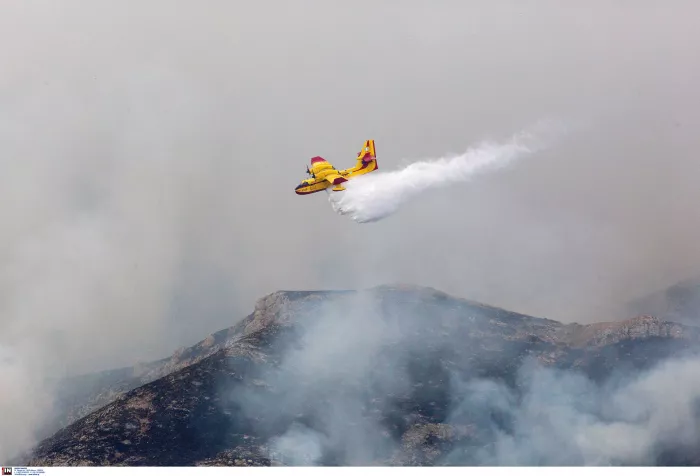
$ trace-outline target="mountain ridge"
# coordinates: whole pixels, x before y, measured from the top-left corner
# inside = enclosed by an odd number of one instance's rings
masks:
[[[510,379],[526,359],[535,359],[540,365],[583,369],[605,376],[610,372],[608,353],[623,350],[630,365],[642,368],[650,363],[644,353],[636,353],[628,343],[638,342],[661,355],[671,355],[670,348],[693,347],[700,339],[700,329],[641,315],[624,321],[580,325],[529,316],[451,296],[431,288],[387,285],[360,291],[277,291],[258,299],[253,312],[234,326],[215,332],[193,346],[179,350],[170,357],[141,365],[138,373],[134,368],[129,383],[122,380],[118,391],[102,395],[72,413],[72,422],[36,447],[30,463],[42,466],[57,464],[152,464],[234,464],[255,465],[288,464],[270,456],[270,442],[281,436],[273,431],[263,431],[250,420],[265,421],[268,417],[258,408],[231,418],[231,406],[222,401],[218,387],[239,387],[253,393],[267,388],[266,398],[280,398],[272,389],[275,371],[300,344],[300,336],[311,331],[315,338],[323,340],[323,333],[316,335],[313,328],[348,304],[367,299],[373,302],[383,321],[402,329],[378,346],[397,362],[409,361],[422,366],[406,354],[417,353],[433,365],[433,372],[445,373],[440,367],[465,374]],[[447,400],[439,396],[447,390],[431,380],[424,371],[416,370],[421,376],[410,385],[425,389],[436,386],[429,392],[437,401],[417,403],[411,392],[402,397],[413,404],[416,423],[394,434],[398,447],[390,458],[385,455],[378,464],[431,464],[442,452],[417,441],[459,440],[472,432],[462,425],[447,425],[434,415],[444,413]],[[159,441],[167,441],[169,432],[197,434],[186,441],[202,440],[189,452],[171,448],[159,459],[149,458],[146,450]],[[202,418],[194,427],[221,426],[215,421],[225,421],[228,429],[218,429],[214,436],[183,427],[171,428],[164,420],[184,422],[177,409]],[[275,419],[270,425],[279,429],[286,426]],[[380,325],[370,319],[357,325]],[[181,381],[200,382],[184,388]],[[172,395],[170,404],[163,403],[164,395]],[[106,457],[97,460],[98,446]],[[472,342],[470,350],[458,342]],[[335,303],[332,312],[323,307]],[[336,319],[338,325],[352,321]],[[387,399],[380,393],[374,399]],[[284,422],[295,420],[285,415]],[[101,421],[117,422],[106,426]]]

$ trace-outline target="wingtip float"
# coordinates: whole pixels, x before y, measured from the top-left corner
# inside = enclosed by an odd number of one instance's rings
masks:
[[[311,168],[307,167],[307,173],[310,177],[302,181],[295,189],[295,193],[299,195],[306,195],[322,191],[332,187],[331,191],[342,191],[346,189],[342,184],[355,177],[369,173],[378,169],[375,149],[374,140],[366,140],[361,151],[358,153],[355,166],[344,170],[338,170],[331,164],[323,158],[319,156],[311,158]]]

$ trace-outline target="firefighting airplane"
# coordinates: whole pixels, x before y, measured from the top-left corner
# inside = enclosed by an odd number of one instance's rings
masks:
[[[310,178],[303,180],[295,189],[296,194],[301,195],[305,195],[314,193],[325,190],[329,187],[333,186],[332,191],[342,191],[346,188],[341,184],[357,176],[369,173],[378,169],[375,150],[374,140],[366,140],[361,151],[358,153],[356,166],[342,170],[338,170],[323,158],[318,156],[311,159],[311,169],[307,168],[306,172],[310,175]]]

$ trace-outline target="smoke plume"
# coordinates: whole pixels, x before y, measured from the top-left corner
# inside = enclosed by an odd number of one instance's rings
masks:
[[[484,142],[460,154],[414,162],[401,169],[389,172],[378,172],[357,177],[345,184],[346,191],[338,193],[329,192],[329,201],[332,207],[338,214],[350,216],[354,221],[361,223],[375,222],[393,214],[406,202],[429,190],[457,183],[468,182],[480,173],[491,172],[506,167],[515,161],[535,152],[545,144],[537,142],[542,138],[534,131],[522,131],[504,143]]]
[[[700,399],[700,382],[696,370],[700,360],[696,357],[679,357],[662,361],[647,371],[623,374],[602,383],[596,383],[582,373],[569,370],[557,370],[526,363],[519,371],[519,392],[495,380],[479,379],[466,383],[455,379],[453,390],[457,402],[447,422],[458,425],[471,415],[486,415],[486,425],[491,443],[471,452],[458,447],[447,459],[452,464],[511,465],[645,465],[663,464],[664,453],[686,451],[699,442],[697,406]],[[498,422],[507,421],[507,426]]]
[[[634,369],[626,357],[618,357],[615,370],[602,372],[594,366],[543,365],[533,356],[523,358],[522,347],[509,341],[508,330],[494,340],[479,332],[493,316],[474,308],[461,316],[454,313],[455,301],[436,304],[384,295],[375,303],[363,292],[307,310],[284,344],[279,366],[265,369],[260,378],[273,390],[265,393],[249,387],[236,387],[229,395],[261,434],[275,435],[269,441],[270,457],[287,465],[371,465],[416,464],[415,458],[426,457],[423,463],[441,465],[636,465],[675,464],[694,453],[700,438],[697,412],[700,395],[697,354],[683,351],[678,343],[632,343],[650,364]],[[445,434],[440,451],[430,447],[429,438]],[[668,358],[652,349],[663,344],[671,352]],[[608,348],[610,356],[620,349]]]

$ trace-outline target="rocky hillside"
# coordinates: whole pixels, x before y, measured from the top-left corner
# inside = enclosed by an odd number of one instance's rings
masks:
[[[131,367],[118,369],[66,379],[60,387],[57,404],[58,410],[54,419],[48,426],[52,433],[114,400],[121,394],[198,362],[231,344],[236,337],[240,336],[245,327],[245,321],[233,326],[211,334],[193,346],[180,349],[168,358],[152,362],[141,362]],[[271,312],[277,294],[273,294],[258,301],[255,312],[247,318],[255,320],[260,313]]]
[[[687,464],[696,461],[692,434],[679,443],[668,424],[662,428],[672,436],[654,430],[666,420],[656,414],[656,386],[645,381],[685,371],[682,363],[694,358],[700,339],[699,329],[643,316],[626,321],[586,325],[567,325],[454,298],[432,289],[409,287],[381,287],[364,292],[277,292],[260,300],[252,314],[234,327],[219,332],[165,360],[104,374],[74,394],[72,418],[86,414],[41,443],[27,462],[32,465],[214,465],[383,464],[400,465],[465,464]],[[633,448],[609,454],[626,432],[634,436]],[[605,442],[606,430],[613,428],[611,442]],[[663,361],[671,371],[656,368]],[[626,400],[636,394],[634,406]],[[685,360],[666,360],[681,355]]]

